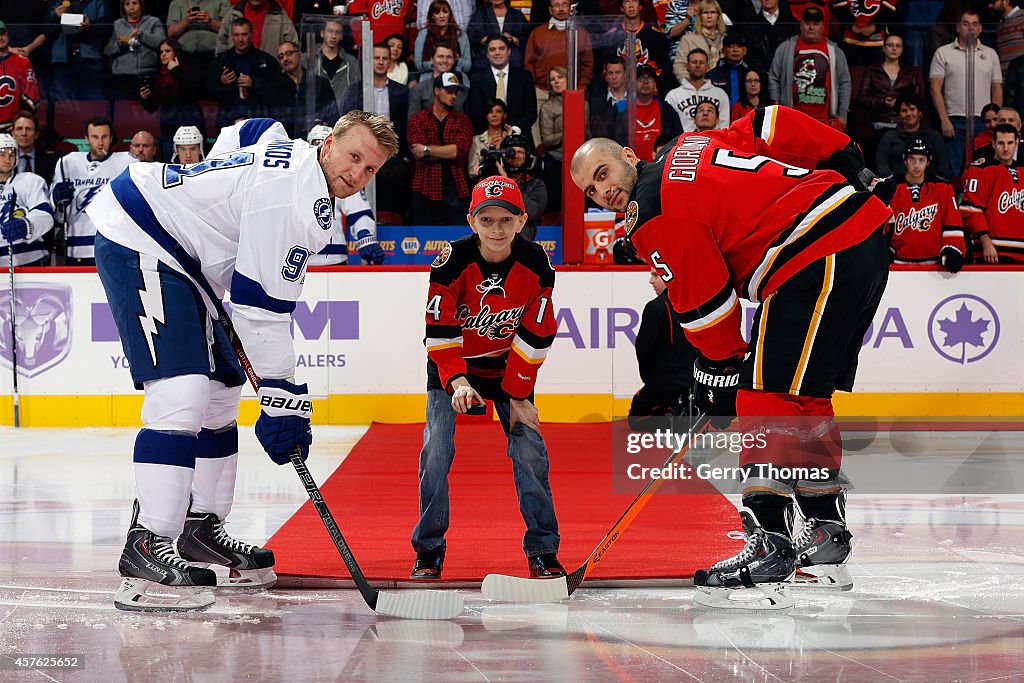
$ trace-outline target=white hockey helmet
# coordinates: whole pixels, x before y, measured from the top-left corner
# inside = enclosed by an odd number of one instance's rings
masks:
[[[17,154],[18,147],[16,142],[12,135],[5,133],[0,133],[0,149],[4,149],[13,148]]]
[[[308,133],[307,142],[312,146],[318,146],[323,143],[327,136],[332,133],[332,128],[328,126],[320,124],[312,127]]]
[[[198,144],[202,147],[203,137],[197,126],[183,126],[178,128],[173,137],[173,145],[189,145]]]

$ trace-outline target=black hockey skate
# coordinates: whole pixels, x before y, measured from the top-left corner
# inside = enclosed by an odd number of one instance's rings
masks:
[[[747,540],[744,548],[734,556],[717,563],[707,570],[698,570],[694,577],[694,583],[698,590],[693,602],[703,606],[724,609],[773,610],[784,609],[793,606],[793,599],[784,592],[787,584],[795,574],[793,547],[788,535],[764,530],[759,523],[752,509],[741,507],[739,513],[745,532],[730,532],[730,537]]]
[[[114,604],[117,609],[132,611],[182,611],[205,610],[212,606],[215,600],[211,589],[216,585],[216,575],[210,570],[190,565],[176,553],[171,538],[156,535],[138,523],[139,505],[137,499],[134,504],[132,523],[127,535],[127,541],[119,562],[119,572],[124,579],[115,596]]]
[[[275,559],[273,551],[244,543],[228,535],[224,528],[224,523],[216,514],[194,512],[190,508],[184,524],[184,530],[178,541],[178,550],[181,556],[190,563],[205,566],[212,564],[224,566],[229,569],[227,577],[217,577],[216,586],[232,588],[270,588],[276,583],[277,577],[273,570]]]
[[[845,521],[845,492],[835,497],[834,507],[825,514],[815,506],[813,511],[808,509],[808,499],[798,497],[797,502],[805,519],[793,526],[793,542],[797,571],[793,581],[793,586],[822,588],[847,591],[853,589],[853,581],[846,564],[852,552],[852,534],[848,531]],[[810,516],[812,514],[820,515],[823,519]]]

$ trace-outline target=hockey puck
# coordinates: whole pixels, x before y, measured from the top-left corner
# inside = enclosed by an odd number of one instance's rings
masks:
[[[485,403],[478,404],[471,404],[467,410],[465,414],[469,415],[480,416],[485,415],[487,411],[487,407]]]

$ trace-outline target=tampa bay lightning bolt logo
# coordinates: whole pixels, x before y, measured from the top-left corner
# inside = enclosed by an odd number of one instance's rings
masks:
[[[316,200],[314,204],[313,211],[316,219],[318,223],[323,230],[330,230],[333,225],[333,206],[332,202],[329,198],[323,197]]]

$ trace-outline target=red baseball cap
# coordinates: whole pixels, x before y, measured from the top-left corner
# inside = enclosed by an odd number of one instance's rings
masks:
[[[492,206],[496,206],[506,209],[514,215],[519,215],[526,212],[520,189],[512,178],[495,175],[479,181],[474,188],[470,208],[470,214],[475,217],[482,209]]]

